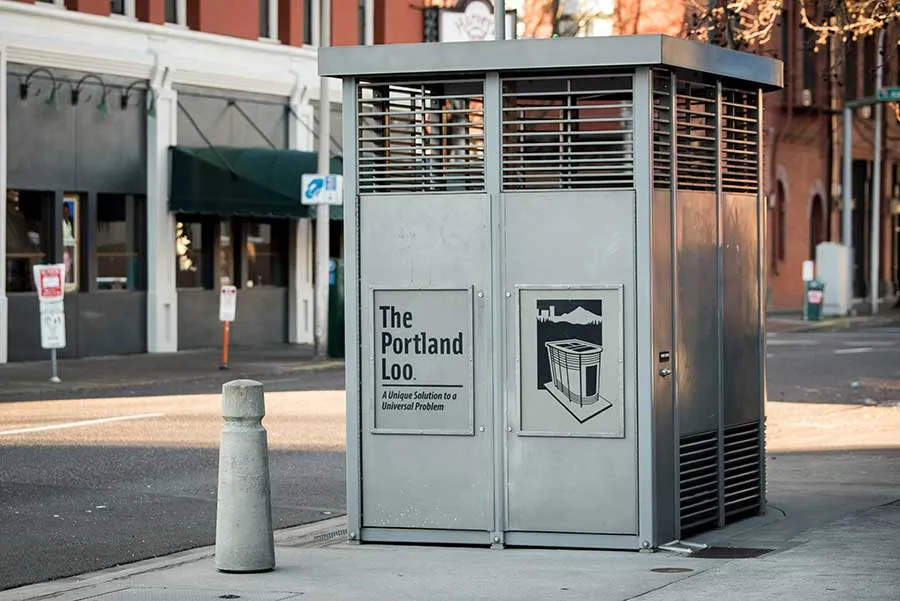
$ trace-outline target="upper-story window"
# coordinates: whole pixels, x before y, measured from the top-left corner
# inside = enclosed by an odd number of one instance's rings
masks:
[[[134,18],[136,13],[135,8],[136,0],[110,0],[110,11],[112,15],[119,15]]]
[[[262,39],[270,39],[275,40],[279,39],[278,22],[278,0],[259,0],[259,37]]]
[[[303,11],[302,15],[303,23],[303,44],[310,45],[314,44],[314,15],[313,0],[303,0]]]
[[[187,26],[187,0],[165,0],[165,22],[168,24]]]

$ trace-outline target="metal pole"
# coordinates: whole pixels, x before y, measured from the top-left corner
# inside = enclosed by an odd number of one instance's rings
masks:
[[[882,138],[883,102],[876,102],[875,107],[873,184],[872,203],[872,225],[870,249],[870,281],[869,285],[871,309],[873,315],[878,312],[880,273],[880,257],[881,245],[880,226],[881,186],[882,174],[881,170],[882,158]],[[879,35],[876,64],[875,83],[876,94],[880,93],[883,81],[884,45],[885,28],[881,28]]]
[[[58,377],[57,360],[57,351],[54,347],[51,351],[51,374],[50,382],[56,383],[60,383],[61,379]]]
[[[497,40],[505,40],[505,0],[495,0],[495,36]]]
[[[329,205],[320,202],[317,206],[316,219],[316,238],[315,259],[316,263],[315,280],[315,337],[316,355],[320,358],[326,357],[328,350],[328,318],[330,241],[329,236]],[[317,171],[320,175],[329,174],[330,142],[330,119],[331,115],[328,79],[323,76],[320,80],[319,107],[318,159]],[[320,0],[320,48],[326,48],[330,43],[331,0]]]
[[[849,291],[846,297],[852,301],[853,279],[853,244],[852,221],[852,200],[853,196],[852,181],[852,128],[853,112],[852,107],[845,105],[843,111],[843,137],[842,144],[843,176],[842,191],[843,195],[842,236],[842,244],[847,247],[850,255],[847,268],[848,272],[846,285]]]

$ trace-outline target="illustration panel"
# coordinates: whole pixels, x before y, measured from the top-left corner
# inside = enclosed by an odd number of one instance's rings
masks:
[[[547,289],[523,288],[519,290],[520,393],[521,427],[522,433],[570,436],[581,435],[618,438],[624,434],[622,287],[600,289]]]
[[[471,291],[467,289],[374,289],[373,317],[375,431],[387,433],[454,434],[473,434],[473,321]]]

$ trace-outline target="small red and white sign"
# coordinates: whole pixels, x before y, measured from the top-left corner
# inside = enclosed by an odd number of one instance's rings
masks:
[[[220,293],[219,320],[225,322],[231,322],[235,321],[236,313],[236,305],[237,287],[230,285],[222,286]]]
[[[33,270],[35,283],[38,293],[39,299],[43,301],[62,300],[64,292],[63,288],[65,280],[65,266],[62,264],[54,265],[34,265]]]

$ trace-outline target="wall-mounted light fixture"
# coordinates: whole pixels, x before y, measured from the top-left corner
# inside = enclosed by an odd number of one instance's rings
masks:
[[[58,84],[54,75],[50,70],[44,67],[38,67],[29,72],[26,76],[23,82],[20,82],[20,99],[24,101],[28,98],[31,84],[31,80],[34,75],[38,73],[44,73],[50,78],[52,86],[48,97],[45,102],[49,106],[55,109],[59,107],[58,98]],[[39,88],[35,96],[39,95],[41,91]]]
[[[136,80],[128,85],[121,94],[120,101],[120,106],[122,110],[127,110],[129,103],[131,93],[138,84],[144,84],[145,86],[144,91],[150,95],[150,100],[146,110],[149,117],[156,118],[156,101],[155,92],[153,88],[149,86],[145,80]]]
[[[109,113],[108,96],[108,92],[107,87],[104,81],[99,75],[92,73],[88,73],[81,78],[72,88],[71,95],[71,103],[74,107],[79,104],[81,92],[81,88],[85,81],[89,79],[95,79],[100,85],[102,89],[101,97],[97,107],[100,112],[107,114]],[[88,95],[88,101],[92,97]]]

